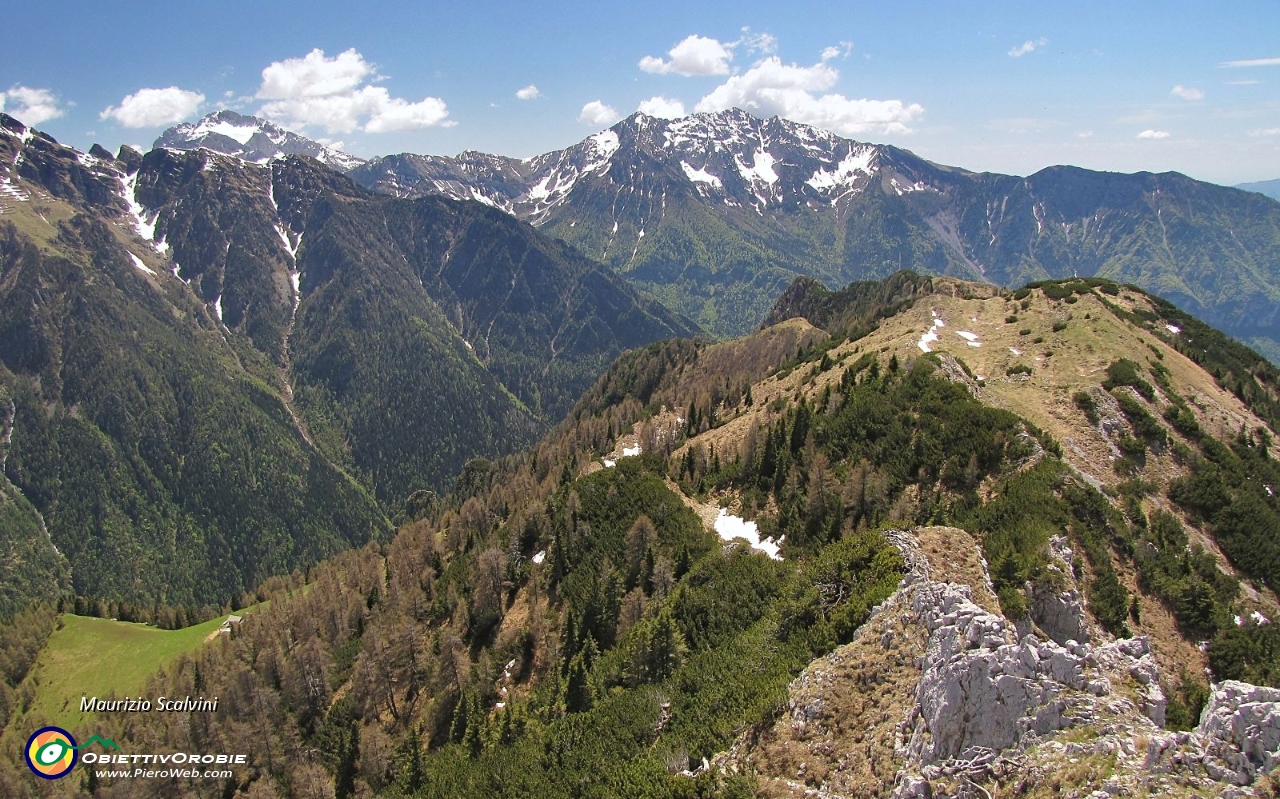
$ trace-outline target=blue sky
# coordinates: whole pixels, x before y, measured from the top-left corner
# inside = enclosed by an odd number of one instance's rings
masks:
[[[1280,7],[1274,0],[1225,4],[1128,2],[1046,3],[701,3],[685,2],[609,3],[308,3],[187,0],[181,3],[9,4],[0,76],[4,110],[75,146],[149,144],[166,126],[224,107],[259,114],[364,157],[403,151],[449,155],[468,148],[523,157],[567,146],[642,107],[665,115],[739,105],[762,116],[781,114],[861,140],[896,144],[942,164],[1022,175],[1058,162],[1114,171],[1173,170],[1223,184],[1280,177]]]

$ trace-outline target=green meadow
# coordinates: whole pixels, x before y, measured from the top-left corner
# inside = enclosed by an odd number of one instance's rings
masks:
[[[221,615],[201,624],[178,630],[165,630],[143,624],[65,614],[39,657],[33,673],[28,679],[33,680],[37,690],[27,715],[76,731],[95,715],[80,711],[82,697],[140,697],[149,677],[181,655],[197,648],[219,627],[227,616]],[[255,611],[260,605],[235,612],[241,614]]]

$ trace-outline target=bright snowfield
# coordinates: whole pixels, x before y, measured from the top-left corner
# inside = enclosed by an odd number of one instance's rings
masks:
[[[134,266],[138,269],[151,275],[155,275],[155,272],[148,266],[135,254],[129,250],[128,254],[132,259]]]
[[[625,444],[621,447],[619,457],[634,457],[641,454],[642,449],[638,441],[629,445]],[[614,467],[617,461],[606,458],[601,461],[606,468]]]
[[[939,329],[945,327],[945,322],[935,311],[931,310],[932,325],[920,338],[917,343],[920,350],[926,353],[932,352],[931,344],[940,340]],[[955,334],[965,340],[966,344],[971,347],[977,348],[982,346],[979,335],[965,330],[958,330]],[[1015,349],[1013,354],[1019,354]],[[977,322],[976,318],[971,320]]]
[[[714,523],[714,531],[725,541],[733,541],[737,539],[745,539],[753,548],[765,553],[772,559],[781,560],[780,547],[781,539],[776,543],[768,539],[761,540],[757,524],[753,521],[746,521],[740,517],[728,514],[727,510],[721,508]]]
[[[214,122],[210,120],[202,122],[194,128],[191,134],[195,139],[210,134],[216,134],[224,136],[244,145],[258,132],[257,126],[251,125],[243,126],[224,121]]]
[[[920,338],[918,342],[918,346],[923,352],[927,353],[931,352],[930,344],[939,340],[938,329],[946,326],[945,322],[937,315],[936,311],[931,311],[933,322],[931,326]]]

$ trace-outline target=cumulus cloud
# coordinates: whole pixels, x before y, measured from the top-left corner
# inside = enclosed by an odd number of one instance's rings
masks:
[[[690,35],[676,45],[668,52],[669,60],[653,56],[646,56],[640,60],[639,66],[642,71],[657,74],[667,74],[674,73],[686,76],[701,75],[722,75],[729,74],[729,61],[733,59],[732,44],[723,43],[716,39],[697,35]],[[773,46],[772,36],[767,38],[766,45]]]
[[[894,100],[851,99],[836,93],[817,94],[833,87],[840,73],[825,61],[808,67],[782,63],[778,57],[773,56],[760,61],[743,74],[733,76],[702,99],[694,109],[698,112],[713,112],[738,107],[763,115],[775,115],[829,129],[847,135],[873,131],[888,133],[909,132],[909,124],[922,116],[925,110],[921,105]]]
[[[540,96],[540,92],[534,83],[518,90],[514,95],[520,100],[530,100],[538,98]]]
[[[1204,98],[1205,94],[1202,90],[1192,87],[1185,87],[1179,84],[1174,86],[1170,93],[1171,95],[1185,100],[1196,101]]]
[[[353,47],[331,58],[327,57],[322,49],[316,48],[301,58],[291,58],[272,63],[262,71],[262,82],[257,97],[264,99],[289,99],[301,97],[324,97],[353,91],[368,77],[376,73],[374,66],[368,63]]]
[[[1240,68],[1266,66],[1280,66],[1280,57],[1272,57],[1268,58],[1250,59],[1228,61],[1219,63],[1219,67],[1234,68]]]
[[[686,115],[685,107],[681,101],[661,96],[655,96],[642,101],[637,110],[641,113],[658,118],[675,119]]]
[[[734,49],[740,46],[749,53],[757,53],[766,55],[775,53],[777,49],[777,39],[769,33],[752,33],[748,27],[744,27],[741,31],[742,35],[738,41],[726,44],[729,48]]]
[[[206,98],[203,94],[172,86],[164,88],[145,88],[125,97],[118,106],[109,107],[100,113],[100,119],[110,119],[127,128],[147,128],[176,123],[194,115]]]
[[[1255,129],[1248,131],[1248,135],[1252,137],[1261,137],[1280,136],[1280,127],[1272,127],[1274,128]]]
[[[301,58],[292,58],[272,63],[262,71],[262,82],[255,99],[268,101],[258,109],[259,114],[295,127],[320,127],[330,133],[349,133],[356,130],[374,133],[416,130],[434,126],[450,126],[447,104],[439,98],[429,97],[413,102],[391,96],[386,88],[370,85],[381,78],[375,67],[353,48],[329,58],[322,49],[316,48]]]
[[[5,92],[0,92],[0,110],[9,114],[27,125],[38,125],[46,121],[62,116],[66,112],[59,107],[57,98],[50,90],[33,88],[20,85],[15,85]]]
[[[1012,48],[1008,52],[1009,56],[1015,58],[1021,57],[1047,45],[1048,41],[1046,37],[1042,37],[1037,40],[1028,40],[1021,44]]]
[[[1170,132],[1162,130],[1147,129],[1137,134],[1137,139],[1149,139],[1147,140],[1164,139],[1170,137]]]
[[[615,109],[598,100],[594,100],[584,105],[578,117],[580,122],[596,126],[611,124],[619,119],[619,115]]]
[[[853,43],[848,41],[842,41],[837,45],[829,46],[823,49],[820,56],[820,60],[824,62],[836,59],[841,57],[846,58],[851,54],[853,47]]]

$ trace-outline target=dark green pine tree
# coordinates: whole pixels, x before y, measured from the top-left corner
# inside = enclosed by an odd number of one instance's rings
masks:
[[[583,655],[575,655],[570,664],[565,695],[565,706],[567,711],[571,713],[585,712],[593,706],[593,697],[589,679],[589,673]]]

